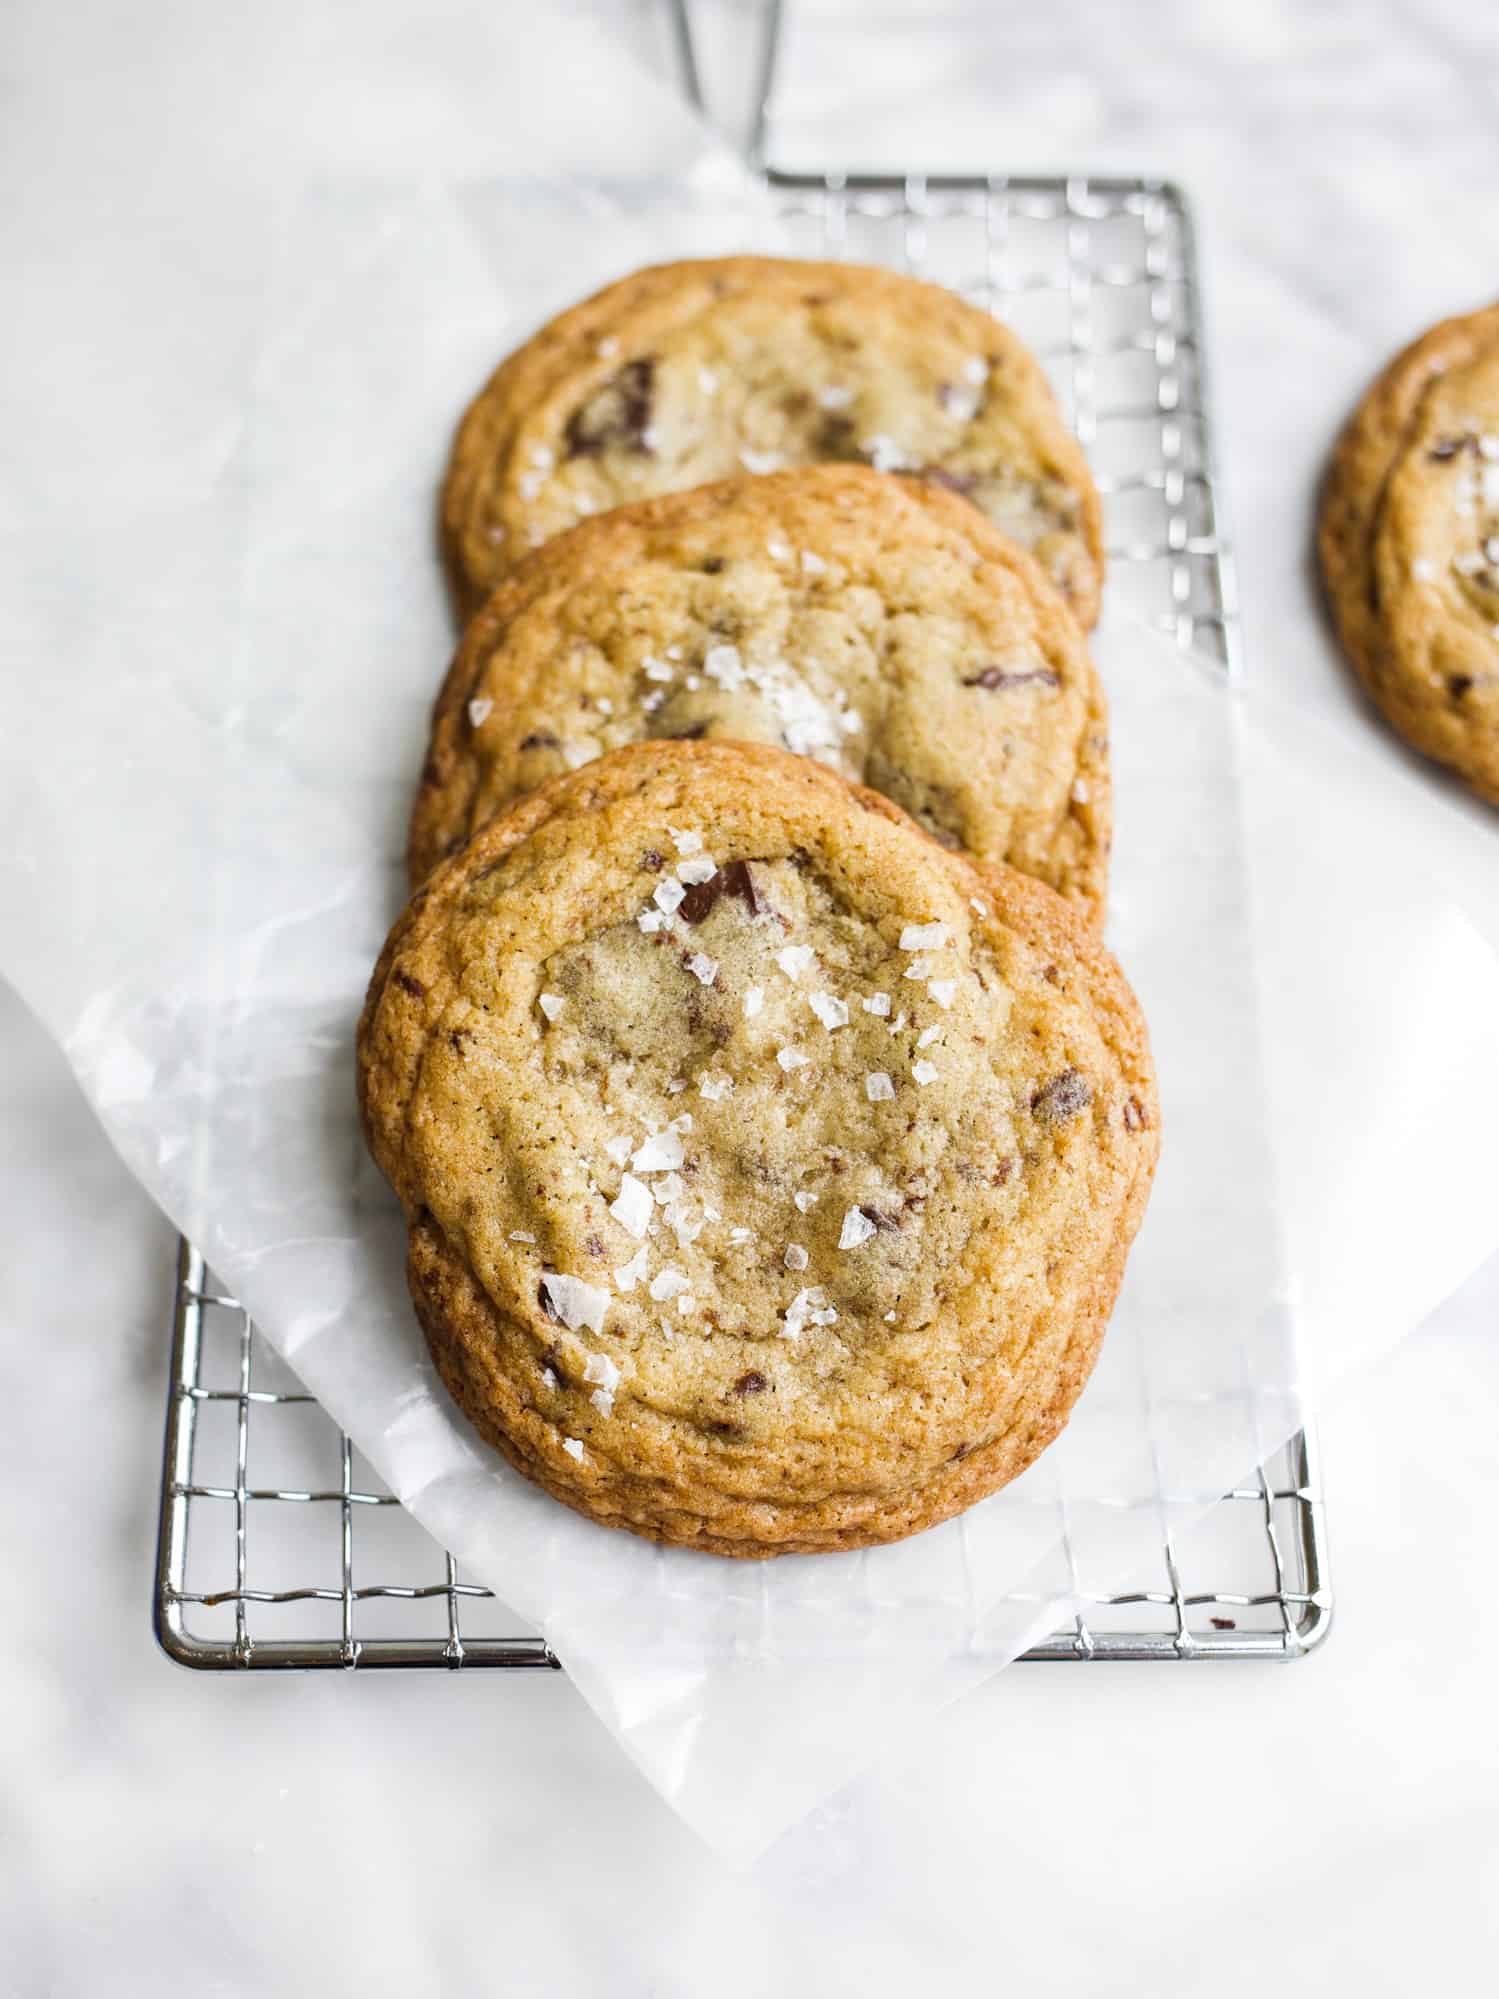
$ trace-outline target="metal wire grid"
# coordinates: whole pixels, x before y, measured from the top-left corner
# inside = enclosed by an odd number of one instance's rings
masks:
[[[1231,566],[1206,414],[1199,299],[1190,218],[1180,190],[1154,180],[769,175],[784,222],[798,253],[887,263],[934,278],[1000,314],[1040,355],[1092,463],[1105,506],[1112,595],[1187,646],[1217,657],[1231,676],[1241,668]],[[179,1263],[156,1590],[156,1630],[165,1649],[183,1664],[205,1668],[556,1666],[550,1651],[418,1528],[264,1342],[234,1300],[218,1292],[196,1251],[184,1242]],[[1160,1586],[1115,1594],[1089,1592],[1071,1624],[1025,1655],[1030,1660],[1298,1658],[1325,1634],[1331,1614],[1317,1461],[1312,1437],[1301,1432],[1181,1544],[1163,1528]],[[1070,1581],[1083,1595],[1068,1542]]]

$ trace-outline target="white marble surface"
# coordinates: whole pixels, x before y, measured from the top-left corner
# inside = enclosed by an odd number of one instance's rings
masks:
[[[1089,1998],[1174,1985],[1246,1995],[1284,1977],[1390,1995],[1488,1980],[1499,1931],[1499,1770],[1491,1703],[1499,1271],[1492,1268],[1343,1400],[1324,1423],[1339,1611],[1325,1651],[1290,1670],[1021,1669],[955,1709],[743,1877],[728,1873],[645,1791],[562,1680],[225,1679],[180,1674],[155,1651],[147,1620],[170,1240],[95,1133],[58,1057],[10,998],[0,1003],[9,1255],[0,1261],[0,1534],[8,1625],[0,1680],[0,1990],[27,1995],[308,1992],[758,1995],[777,1986],[884,1994],[961,1976]],[[1212,294],[1217,385],[1254,672],[1351,728],[1365,728],[1315,616],[1304,554],[1312,482],[1333,425],[1379,355],[1425,320],[1491,292],[1499,28],[1472,6],[1061,1],[1039,12],[799,5],[794,1],[778,131],[799,157],[898,164],[1152,168],[1179,174],[1198,197]],[[253,32],[214,10],[147,6],[133,20],[77,0],[15,7],[2,28],[8,204],[24,204],[29,255],[65,255],[69,201],[129,202],[148,186],[169,223],[172,174],[192,169],[157,97],[186,44],[220,97],[175,121],[232,149],[264,144],[266,79],[297,72],[306,119],[352,118],[395,75],[411,115],[393,150],[442,125],[451,64],[429,59],[433,37],[503,61],[492,12],[455,4],[387,33],[400,8],[258,9]],[[622,132],[546,79],[558,156],[593,162]],[[647,54],[659,44],[637,5],[611,22]],[[11,699],[37,664],[7,654]]]

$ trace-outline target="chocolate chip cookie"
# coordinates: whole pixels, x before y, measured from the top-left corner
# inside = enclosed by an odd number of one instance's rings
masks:
[[[820,461],[863,462],[881,471],[910,471],[960,493],[1038,557],[1086,625],[1096,620],[1103,562],[1100,505],[1081,450],[1066,429],[1040,367],[1022,343],[992,316],[938,287],[876,267],[743,257],[640,270],[559,316],[502,364],[462,419],[442,499],[444,536],[464,608],[470,612],[531,549],[594,513],[628,502],[737,475],[760,474]]]
[[[1321,507],[1320,554],[1328,593],[1346,651],[1364,685],[1391,725],[1414,747],[1456,771],[1480,797],[1499,805],[1499,304],[1438,325],[1396,356],[1353,415],[1332,460]]]
[[[1058,1433],[1091,1368],[1153,1177],[1159,1117],[1144,1022],[1116,965],[1067,903],[1027,877],[940,848],[888,801],[806,758],[758,745],[637,743],[554,780],[489,822],[418,891],[383,950],[359,1029],[359,1088],[369,1143],[407,1211],[411,1292],[439,1371],[479,1433],[524,1474],[593,1519],[695,1549],[748,1558],[885,1543],[945,1519],[1015,1477]]]
[[[892,797],[938,840],[1032,873],[1102,918],[1111,814],[1104,698],[1080,628],[1035,562],[962,501],[939,489],[859,468],[830,466],[718,484],[616,509],[550,542],[514,572],[471,623],[436,706],[431,747],[413,814],[409,855],[414,883],[497,809],[558,773],[641,737],[760,740],[812,756]]]

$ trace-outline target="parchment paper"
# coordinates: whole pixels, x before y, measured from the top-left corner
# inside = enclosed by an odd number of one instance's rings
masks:
[[[400,900],[404,816],[451,635],[432,538],[433,495],[455,413],[495,357],[562,301],[645,259],[774,242],[753,194],[710,160],[667,183],[321,180],[289,205],[254,358],[199,441],[202,505],[183,511],[127,612],[79,566],[66,589],[28,594],[29,632],[65,670],[19,677],[0,754],[2,966],[59,1040],[120,1153],[416,1516],[547,1637],[620,1743],[678,1810],[724,1851],[748,1857],[873,1756],[896,1728],[995,1671],[1062,1616],[1076,1593],[1154,1572],[1163,1527],[1180,1528],[1298,1427],[1310,1396],[1409,1328],[1499,1242],[1490,1153],[1499,1100],[1499,963],[1462,909],[1470,826],[1449,832],[1426,784],[1394,776],[1376,740],[1310,738],[1300,722],[1229,694],[1218,669],[1119,619],[1098,636],[1113,712],[1119,823],[1112,936],[1150,1018],[1162,1083],[1165,1147],[1157,1188],[1099,1368],[1064,1439],[1018,1482],[959,1521],[886,1551],[747,1566],[654,1549],[575,1518],[519,1481],[475,1442],[436,1384],[404,1297],[400,1218],[358,1143],[352,1085],[351,1032],[370,965]]]

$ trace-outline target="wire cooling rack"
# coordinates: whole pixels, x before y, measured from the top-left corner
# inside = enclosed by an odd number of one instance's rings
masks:
[[[767,173],[795,253],[881,262],[934,278],[997,313],[1038,352],[1091,462],[1105,505],[1111,597],[1236,674],[1241,666],[1232,572],[1209,435],[1197,276],[1188,206],[1175,186],[1145,179],[798,176]],[[156,1597],[157,1635],[175,1660],[200,1668],[556,1666],[548,1648],[418,1528],[184,1242],[179,1267],[169,1395]],[[1301,1432],[1186,1537],[1164,1536],[1154,1587],[1089,1597],[1069,1625],[1024,1656],[1044,1660],[1298,1658],[1326,1633],[1331,1611],[1314,1441]]]

